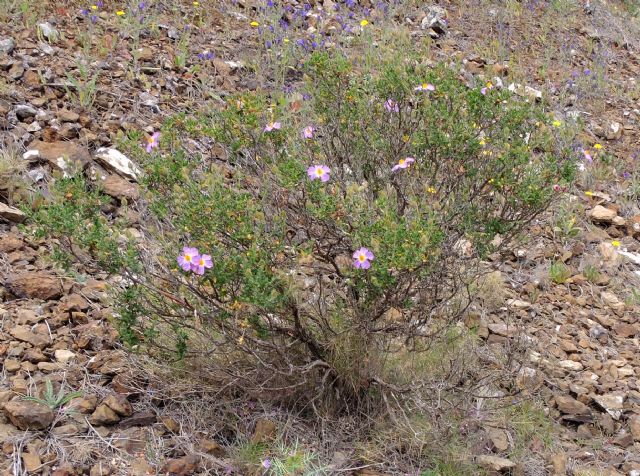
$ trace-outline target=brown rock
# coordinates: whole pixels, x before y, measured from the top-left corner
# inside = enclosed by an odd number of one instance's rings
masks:
[[[79,119],[79,114],[75,112],[67,110],[68,109],[63,109],[57,112],[57,118],[62,122],[77,122]]]
[[[552,476],[566,476],[566,469],[568,458],[565,453],[558,453],[551,456],[552,472]]]
[[[569,396],[561,395],[556,395],[555,398],[556,403],[559,409],[562,413],[576,415],[587,415],[591,413],[591,412],[588,406]]]
[[[120,421],[120,417],[116,413],[114,410],[105,404],[100,404],[96,409],[91,416],[90,420],[92,424],[103,425],[107,425],[114,424]]]
[[[597,222],[606,223],[611,223],[617,216],[617,212],[614,210],[605,207],[601,205],[596,205],[589,213],[589,215],[593,221]]]
[[[504,430],[499,428],[489,427],[487,429],[487,433],[496,452],[506,452],[510,446],[509,441],[509,437],[508,433]]]
[[[37,472],[40,468],[42,464],[40,457],[36,453],[24,452],[21,456],[24,467],[28,473],[32,473]]]
[[[483,467],[493,471],[502,472],[511,469],[515,468],[516,464],[508,459],[490,455],[482,455],[478,457],[478,463]]]
[[[210,454],[216,457],[221,458],[226,455],[226,450],[221,445],[216,442],[212,440],[204,439],[206,440],[201,440],[200,445],[202,449],[205,453]]]
[[[617,323],[613,326],[613,330],[619,337],[626,338],[630,338],[635,336],[638,332],[638,328],[631,324],[625,323],[619,322],[621,323]]]
[[[139,188],[137,184],[130,182],[123,178],[116,175],[109,175],[105,180],[101,182],[105,193],[113,197],[118,199],[137,200],[139,197]]]
[[[634,415],[630,417],[628,422],[631,435],[632,435],[635,441],[640,441],[640,415]]]
[[[269,441],[275,437],[277,428],[275,423],[273,421],[266,419],[260,419],[256,422],[256,426],[252,438],[252,443],[261,443]]]
[[[193,474],[198,469],[200,458],[196,455],[189,455],[181,458],[168,461],[161,470],[161,473],[170,475],[171,476],[187,476]]]
[[[132,462],[127,474],[131,476],[148,476],[156,473],[151,465],[144,460],[144,458],[137,458]]]
[[[9,253],[18,250],[22,249],[24,247],[24,243],[16,234],[8,233],[0,237],[0,253]]]
[[[50,340],[48,335],[46,336],[38,334],[32,333],[28,326],[15,326],[9,330],[9,334],[16,339],[21,341],[26,342],[37,348],[41,349],[45,347],[50,344]]]
[[[104,399],[102,403],[104,405],[106,405],[114,411],[117,415],[124,417],[130,417],[133,413],[133,408],[130,402],[123,395],[117,394],[111,394]]]
[[[23,157],[29,160],[41,160],[49,162],[55,168],[71,174],[81,171],[88,165],[91,159],[89,152],[87,149],[73,142],[62,141],[54,142],[47,142],[37,141],[29,145],[28,150]]]
[[[45,429],[49,427],[53,421],[55,416],[54,412],[46,405],[36,402],[18,400],[9,402],[4,405],[4,410],[6,415],[15,426],[22,430],[30,429],[35,430]]]
[[[7,281],[7,285],[10,291],[18,297],[27,298],[32,298],[46,300],[58,299],[63,293],[63,288],[60,279],[47,272],[25,272],[11,278]]]
[[[0,202],[0,217],[14,223],[21,223],[26,219],[26,215],[20,210],[14,207],[8,205],[4,203]]]

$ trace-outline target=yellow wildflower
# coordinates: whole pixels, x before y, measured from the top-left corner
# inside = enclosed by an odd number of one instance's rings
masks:
[[[199,3],[198,1],[194,1],[193,4],[193,6],[197,7],[198,5],[199,7]]]
[[[95,11],[96,9],[97,11],[98,7],[97,5],[93,5],[92,4],[91,9]]]
[[[430,186],[430,187],[427,188],[427,192],[433,194],[437,193],[435,188]]]
[[[252,21],[250,24],[250,26],[254,27],[258,27],[259,25],[260,24],[256,21]]]
[[[586,196],[591,197],[593,196],[593,192],[589,191],[586,191],[585,194]]]
[[[617,240],[613,240],[611,243],[612,246],[615,247],[620,247],[621,243],[621,242]]]
[[[364,19],[362,21],[361,19],[360,25],[363,27],[369,24],[368,20]]]
[[[560,127],[562,123],[560,122],[562,121],[556,120],[554,121],[553,121],[552,125],[555,127]]]
[[[594,144],[594,148],[598,150],[602,149],[603,146],[599,143],[595,143],[597,144]]]
[[[289,39],[288,38],[284,38],[283,41],[285,43],[289,43]]]

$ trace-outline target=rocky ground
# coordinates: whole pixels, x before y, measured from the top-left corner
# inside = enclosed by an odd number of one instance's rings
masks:
[[[118,344],[108,290],[117,285],[105,275],[63,275],[51,259],[52,244],[34,237],[17,203],[26,189],[37,189],[46,198],[50,177],[82,170],[114,199],[107,212],[116,215],[123,200],[134,204],[139,198],[137,166],[117,151],[118,138],[133,131],[151,132],[175,112],[188,112],[234,91],[268,86],[255,70],[245,67],[245,54],[256,46],[255,30],[248,23],[259,14],[253,4],[206,5],[206,13],[183,4],[179,22],[167,6],[154,10],[158,34],[122,37],[114,2],[94,10],[100,33],[90,39],[99,52],[90,64],[83,64],[84,32],[93,22],[79,9],[90,5],[48,4],[0,26],[0,131],[5,161],[19,164],[25,183],[0,182],[0,280],[0,356],[3,364],[0,385],[0,470],[5,474],[93,475],[221,474],[233,472],[227,449],[204,433],[196,438],[176,414],[169,395],[150,381]],[[466,321],[490,345],[508,345],[510,341],[524,342],[530,348],[516,384],[543,402],[553,426],[552,445],[533,438],[522,461],[510,459],[513,437],[505,427],[486,430],[486,451],[476,458],[489,471],[515,474],[640,475],[640,212],[637,195],[632,194],[638,144],[638,30],[617,4],[561,2],[573,6],[570,18],[543,2],[523,2],[520,10],[479,2],[446,2],[438,8],[422,7],[390,20],[405,26],[414,34],[434,37],[433,60],[458,58],[463,76],[479,76],[511,86],[526,98],[549,100],[560,123],[577,116],[584,122],[583,147],[616,160],[583,175],[574,189],[564,193],[560,205],[531,227],[527,242],[512,244],[504,255],[493,257],[491,285],[480,295],[485,302]],[[274,422],[259,419],[252,431],[256,442],[275,432]],[[144,226],[129,208],[132,233]],[[330,13],[310,27],[331,28]],[[313,6],[316,12],[332,12],[333,1]],[[90,65],[91,74],[82,83],[72,82]],[[551,262],[565,264],[555,275],[549,274]],[[184,48],[187,52],[185,65],[175,60]],[[201,76],[208,77],[208,88],[202,88]],[[215,58],[197,56],[215,50]],[[384,474],[367,469],[356,474]],[[45,395],[49,382],[54,394]],[[95,88],[88,84],[95,73]],[[492,46],[503,34],[507,39]]]

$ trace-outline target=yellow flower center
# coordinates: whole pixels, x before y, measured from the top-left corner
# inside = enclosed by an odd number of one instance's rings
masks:
[[[91,8],[92,10],[96,10],[98,9],[97,5],[92,5]]]
[[[192,260],[192,256],[189,254],[185,254],[184,258],[186,262],[191,262]]]
[[[321,176],[323,175],[323,170],[321,168],[317,168],[316,171],[316,175]]]
[[[358,260],[361,262],[365,262],[366,260],[366,256],[363,254],[361,254],[358,256]]]
[[[399,165],[401,165],[401,166],[405,164],[405,159],[400,159],[399,161]]]
[[[204,266],[205,263],[204,259],[200,259],[198,265],[200,266]]]
[[[427,89],[428,88],[428,84],[427,83],[423,83],[422,86],[423,89]]]

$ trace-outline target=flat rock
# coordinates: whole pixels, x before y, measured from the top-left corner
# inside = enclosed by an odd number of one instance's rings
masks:
[[[116,175],[109,175],[101,183],[105,193],[113,197],[118,199],[137,200],[139,197],[139,188],[137,184],[129,182],[128,180]]]
[[[26,342],[37,348],[41,349],[49,345],[50,341],[49,337],[39,334],[32,332],[29,327],[25,326],[15,326],[9,329],[9,334],[16,339],[21,341]]]
[[[91,158],[88,150],[76,143],[64,141],[52,142],[36,141],[29,145],[28,149],[23,156],[26,160],[33,161],[41,160],[46,161],[53,167],[69,175],[82,171],[90,162]]]
[[[0,202],[0,218],[2,218],[15,223],[21,223],[26,219],[26,215],[20,210],[16,208]]]
[[[52,300],[61,297],[64,291],[62,284],[60,279],[49,273],[45,272],[25,272],[8,279],[7,284],[10,291],[17,296],[23,298],[32,298],[46,300]]]
[[[54,420],[55,414],[48,406],[40,403],[28,401],[12,401],[4,404],[4,410],[6,415],[13,424],[18,428],[22,430],[39,430],[48,428]]]
[[[622,414],[624,409],[623,405],[625,400],[625,395],[617,394],[611,394],[594,396],[593,399],[597,405],[606,411],[614,420],[619,420]]]
[[[187,476],[193,474],[198,468],[200,460],[199,456],[195,455],[188,455],[181,458],[170,460],[162,467],[161,472],[163,474],[169,474],[173,476]]]
[[[141,173],[141,170],[127,157],[116,149],[112,148],[99,148],[95,154],[95,160],[107,168],[126,178],[133,180],[137,180]]]
[[[589,407],[583,403],[569,396],[563,395],[556,395],[555,400],[558,408],[562,413],[576,415],[587,415],[591,413]]]
[[[612,223],[617,216],[617,212],[611,209],[605,207],[601,205],[596,205],[589,213],[589,215],[593,221],[597,222],[606,223]]]
[[[502,472],[510,469],[515,468],[516,464],[510,460],[496,456],[490,455],[482,455],[477,458],[478,463],[485,468],[493,471]]]

